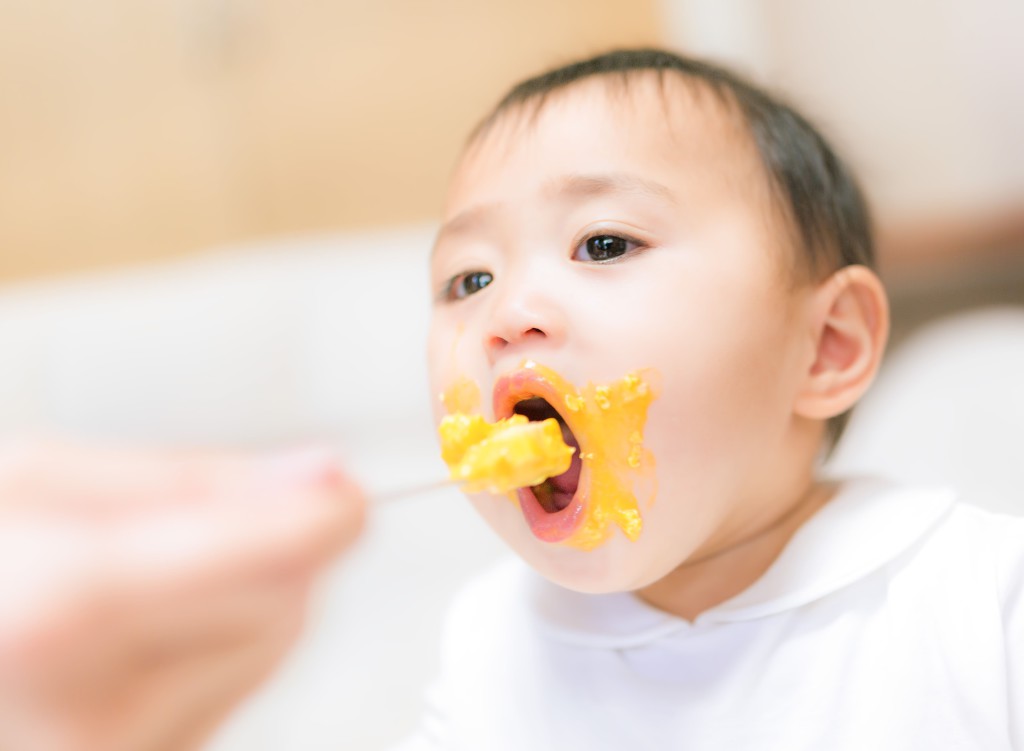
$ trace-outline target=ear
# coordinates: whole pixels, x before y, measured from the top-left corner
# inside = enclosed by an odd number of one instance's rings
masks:
[[[888,301],[882,284],[876,274],[866,267],[857,265],[844,267],[833,274],[814,291],[812,299],[811,363],[794,406],[795,413],[806,418],[824,420],[840,414],[853,407],[867,389],[878,370],[888,337],[889,325]]]

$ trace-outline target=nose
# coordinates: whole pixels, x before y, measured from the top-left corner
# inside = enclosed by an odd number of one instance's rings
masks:
[[[484,335],[484,347],[492,365],[501,356],[518,349],[525,351],[540,347],[557,347],[564,342],[566,334],[566,315],[562,302],[548,285],[536,280],[519,282],[506,278],[504,286],[499,282],[494,304],[491,310]]]

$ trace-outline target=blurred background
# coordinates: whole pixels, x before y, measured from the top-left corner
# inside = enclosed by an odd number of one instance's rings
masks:
[[[106,442],[264,447],[315,441],[335,445],[369,488],[382,490],[443,475],[432,439],[423,355],[427,311],[426,259],[447,176],[466,134],[508,86],[526,75],[616,46],[661,45],[726,62],[792,100],[826,132],[858,170],[876,209],[883,274],[893,297],[895,330],[891,358],[832,463],[835,472],[874,471],[916,481],[954,483],[985,504],[1023,514],[1024,317],[1024,6],[1017,0],[864,0],[829,4],[803,0],[376,0],[0,0],[0,433],[51,431]],[[281,674],[237,716],[213,745],[220,750],[382,748],[413,727],[423,686],[436,666],[434,647],[445,602],[462,581],[502,553],[498,544],[453,493],[440,493],[380,509],[366,539],[347,564],[331,573],[312,632]]]

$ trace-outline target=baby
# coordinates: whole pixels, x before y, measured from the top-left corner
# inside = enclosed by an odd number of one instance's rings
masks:
[[[438,415],[475,410],[491,421],[520,413],[531,419],[556,418],[575,456],[567,473],[509,496],[472,494],[478,512],[521,558],[478,577],[457,600],[447,622],[440,670],[420,732],[402,748],[489,751],[537,749],[1024,749],[1024,522],[958,504],[950,491],[901,488],[878,481],[827,482],[818,477],[818,466],[878,368],[889,328],[886,296],[876,273],[866,204],[849,170],[813,128],[792,109],[725,70],[658,50],[618,51],[552,71],[516,86],[473,134],[454,174],[431,263],[434,304],[429,352]]]

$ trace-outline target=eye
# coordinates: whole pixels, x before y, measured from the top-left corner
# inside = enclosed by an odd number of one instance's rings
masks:
[[[638,242],[623,236],[611,234],[598,234],[586,238],[576,249],[573,256],[573,260],[597,262],[605,262],[614,260],[622,256],[640,249],[642,245]]]
[[[451,301],[463,299],[480,291],[493,282],[493,274],[483,271],[473,271],[454,276],[446,285],[444,295],[445,299]]]

